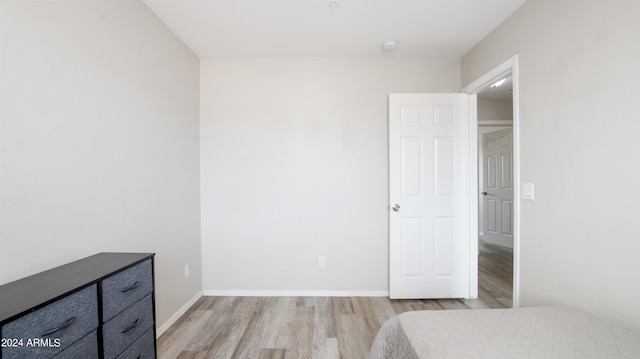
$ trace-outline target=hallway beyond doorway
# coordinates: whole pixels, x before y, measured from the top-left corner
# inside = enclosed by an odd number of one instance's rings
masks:
[[[478,297],[491,308],[511,308],[513,304],[513,252],[508,249],[486,243],[479,241],[478,276]]]

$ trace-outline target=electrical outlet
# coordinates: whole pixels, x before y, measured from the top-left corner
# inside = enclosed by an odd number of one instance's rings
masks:
[[[326,266],[326,257],[324,256],[319,256],[318,259],[318,267],[321,268],[325,268]]]
[[[185,278],[188,278],[190,274],[190,270],[189,265],[188,263],[186,266],[185,264],[184,270],[184,274]]]

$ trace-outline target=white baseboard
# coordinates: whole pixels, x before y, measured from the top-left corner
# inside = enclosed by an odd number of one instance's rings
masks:
[[[488,241],[483,239],[482,242],[482,244],[500,248],[500,249],[508,251],[513,252],[513,243],[504,243],[500,242]]]
[[[162,325],[156,329],[156,340],[172,325],[199,299],[203,296],[203,291],[199,292],[190,300],[184,305],[170,318]]]
[[[236,296],[259,297],[388,297],[388,291],[311,291],[289,290],[203,290],[203,296]]]

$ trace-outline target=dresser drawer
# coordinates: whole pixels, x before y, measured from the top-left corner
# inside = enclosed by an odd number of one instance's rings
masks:
[[[99,359],[98,346],[98,340],[97,331],[94,331],[89,334],[61,352],[51,359],[76,359],[80,358],[85,359]]]
[[[116,359],[150,359],[155,358],[155,342],[154,333],[153,329],[150,329],[124,352]]]
[[[114,358],[122,352],[129,346],[137,340],[140,336],[154,325],[152,295],[150,294],[104,324],[103,329],[104,357],[110,359]]]
[[[106,322],[122,311],[148,294],[152,292],[153,288],[152,267],[151,259],[147,260],[102,280],[102,294],[103,322]]]
[[[2,347],[2,359],[25,358],[49,358],[65,349],[98,327],[97,286],[94,284],[90,286],[47,305],[6,324],[1,329],[2,338],[22,339],[22,346],[16,347]]]

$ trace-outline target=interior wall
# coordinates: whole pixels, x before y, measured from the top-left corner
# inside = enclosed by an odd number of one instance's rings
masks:
[[[520,115],[521,181],[535,183],[535,201],[521,201],[521,304],[525,306],[549,304],[571,305],[613,320],[640,334],[640,312],[636,303],[640,293],[638,283],[640,245],[636,223],[640,215],[640,187],[634,184],[640,173],[640,142],[636,139],[640,129],[640,114],[635,79],[640,78],[640,43],[637,38],[640,28],[637,16],[640,12],[640,2],[633,0],[593,1],[569,0],[528,0],[525,4],[462,59],[462,84],[466,85],[514,55],[519,54],[520,88]]]
[[[162,324],[201,290],[199,226],[199,59],[176,38],[142,2],[125,0],[61,1],[23,1],[1,0],[1,138],[0,285],[98,252],[111,251],[156,252],[156,287],[157,323]],[[184,279],[184,267],[190,263],[191,277]]]
[[[478,98],[477,103],[477,114],[479,122],[486,121],[513,121],[513,101],[510,99],[486,99]]]
[[[459,60],[396,59],[389,58],[369,59],[301,58],[297,59],[206,59],[201,61],[201,148],[203,289],[209,293],[288,291],[322,293],[332,292],[387,293],[388,268],[387,95],[394,92],[459,92]],[[326,256],[326,268],[318,268],[318,256]]]

